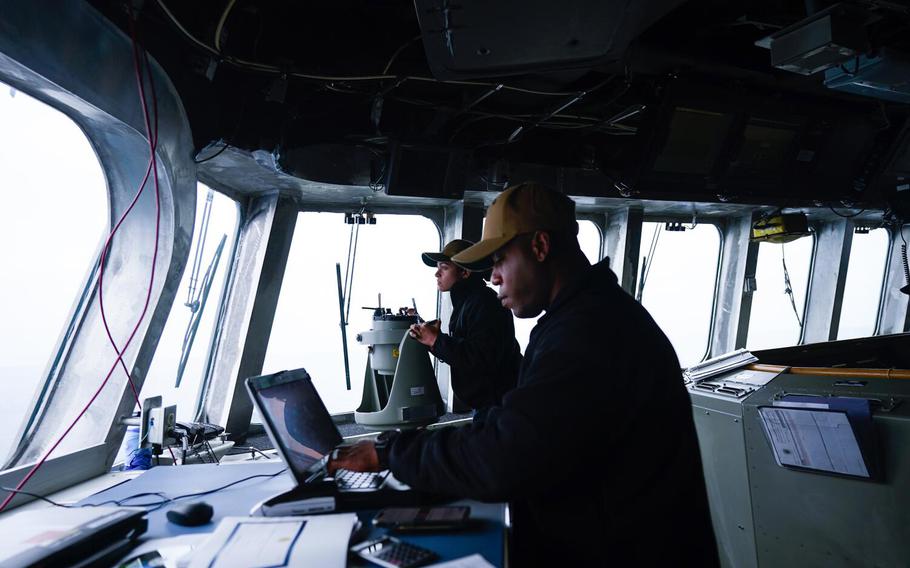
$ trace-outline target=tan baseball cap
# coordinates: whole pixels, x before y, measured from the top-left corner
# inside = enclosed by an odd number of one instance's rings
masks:
[[[426,252],[422,253],[422,261],[428,266],[435,268],[438,262],[450,262],[453,256],[471,247],[474,243],[471,241],[460,239],[456,239],[446,244],[441,252]]]
[[[575,203],[565,195],[537,183],[529,182],[507,188],[493,201],[487,212],[482,237],[478,243],[460,252],[452,257],[452,261],[466,268],[479,265],[490,266],[490,256],[517,236],[539,230],[577,234],[578,226],[575,216]]]

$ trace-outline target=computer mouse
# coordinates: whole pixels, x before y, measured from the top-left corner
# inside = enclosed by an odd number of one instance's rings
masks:
[[[182,526],[199,526],[209,523],[213,515],[213,507],[205,502],[200,501],[174,507],[166,512],[166,516],[169,521]]]

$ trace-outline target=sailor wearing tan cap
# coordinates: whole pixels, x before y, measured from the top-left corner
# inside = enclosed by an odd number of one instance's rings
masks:
[[[344,452],[330,467],[375,471],[387,465],[397,478],[416,489],[485,500],[509,501],[513,525],[511,558],[514,566],[715,566],[719,564],[690,404],[674,349],[645,309],[621,288],[605,261],[591,267],[579,248],[573,201],[561,194],[530,182],[504,190],[488,209],[482,241],[453,257],[454,262],[470,267],[493,259],[492,283],[499,286],[500,301],[519,317],[533,317],[546,310],[532,331],[516,388],[505,395],[501,406],[489,410],[484,421],[457,428],[392,433],[383,444],[361,443]]]
[[[433,354],[451,367],[452,387],[459,400],[474,409],[481,411],[489,407],[499,405],[505,393],[515,387],[521,362],[520,348],[515,338],[514,325],[511,313],[501,305],[494,290],[487,286],[483,276],[490,271],[467,270],[452,262],[452,257],[473,245],[470,241],[459,239],[447,243],[441,252],[427,252],[422,255],[423,263],[436,269],[435,275],[439,291],[449,293],[453,308],[449,323],[449,333],[442,333],[438,321],[412,325],[410,335],[428,347]]]

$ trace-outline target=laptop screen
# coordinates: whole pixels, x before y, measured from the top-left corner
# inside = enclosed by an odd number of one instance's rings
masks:
[[[281,453],[298,482],[303,482],[310,474],[308,470],[333,450],[343,440],[315,388],[307,372],[303,368],[247,379],[247,385],[256,406],[262,415],[265,427],[277,449]]]

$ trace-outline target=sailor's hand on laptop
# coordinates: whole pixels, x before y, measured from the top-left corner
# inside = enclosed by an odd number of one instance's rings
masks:
[[[330,475],[334,475],[334,472],[339,469],[354,471],[372,472],[381,471],[378,455],[373,442],[364,440],[352,446],[344,447],[338,449],[337,454],[330,459],[327,467]]]
[[[425,346],[432,348],[440,332],[440,320],[435,320],[427,323],[411,325],[409,329],[409,335]]]

